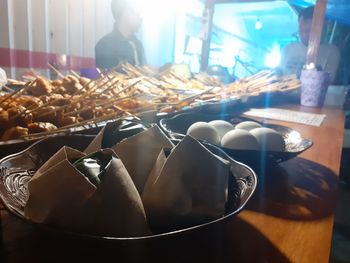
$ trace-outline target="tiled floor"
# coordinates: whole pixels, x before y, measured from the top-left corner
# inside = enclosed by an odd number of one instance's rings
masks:
[[[350,151],[343,152],[342,165],[340,175],[339,191],[338,196],[337,207],[335,215],[335,221],[333,235],[331,257],[330,263],[350,263]]]

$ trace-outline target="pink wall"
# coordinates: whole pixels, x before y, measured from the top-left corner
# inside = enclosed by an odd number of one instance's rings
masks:
[[[37,72],[48,77],[50,74],[48,67],[48,62],[56,66],[62,73],[66,73],[69,69],[73,69],[77,71],[81,68],[89,68],[94,67],[94,47],[96,43],[102,36],[111,31],[114,23],[110,10],[110,0],[0,0],[0,67],[5,69],[9,77],[20,79],[22,74],[32,68]]]

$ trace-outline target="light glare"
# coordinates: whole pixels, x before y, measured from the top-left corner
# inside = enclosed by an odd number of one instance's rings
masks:
[[[280,65],[281,59],[281,54],[280,49],[278,45],[274,45],[271,52],[266,55],[265,60],[265,66],[269,67],[270,68],[276,68]]]
[[[263,23],[259,20],[261,19],[258,19],[255,24],[256,31],[257,30],[261,30],[263,26]]]

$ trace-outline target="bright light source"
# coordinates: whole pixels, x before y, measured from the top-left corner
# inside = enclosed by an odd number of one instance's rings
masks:
[[[280,48],[278,44],[275,44],[272,49],[271,52],[266,55],[265,60],[265,66],[269,67],[270,68],[275,68],[279,66],[281,61],[281,55]]]
[[[186,50],[185,48],[186,53],[193,54],[200,54],[201,52],[202,44],[202,40],[198,38],[192,37],[190,37],[190,38],[187,45]]]
[[[221,65],[225,67],[232,68],[234,65],[235,61],[234,57],[238,54],[241,47],[241,44],[237,41],[227,41],[224,46],[223,48]]]
[[[187,6],[185,0],[179,0],[175,1],[171,0],[147,0],[149,1],[141,0],[128,0],[133,7],[138,11],[142,19],[143,23],[143,30],[146,31],[156,30],[161,27],[168,23],[171,19],[175,18],[176,14],[177,14]]]
[[[141,15],[144,14],[149,15],[151,14],[158,18],[161,14],[161,16],[170,12],[178,11],[186,6],[186,1],[184,0],[179,0],[175,1],[171,0],[147,0],[149,1],[141,0],[127,0],[135,7],[140,11]]]
[[[263,26],[263,24],[260,19],[257,19],[256,23],[255,24],[255,29],[257,30],[261,30]]]

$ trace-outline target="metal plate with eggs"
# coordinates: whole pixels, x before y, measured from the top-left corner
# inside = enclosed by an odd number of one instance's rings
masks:
[[[290,128],[284,126],[268,124],[257,122],[263,127],[270,128],[281,134],[284,140],[285,146],[283,151],[269,150],[231,149],[220,146],[228,155],[239,161],[252,165],[256,164],[263,159],[277,163],[285,161],[294,157],[311,147],[314,143],[309,139],[303,138],[300,133]],[[165,132],[173,139],[180,139],[185,136],[189,127],[196,122],[209,122],[215,120],[224,120],[230,123],[234,126],[244,121],[251,121],[258,122],[256,121],[245,117],[221,114],[222,115],[214,115],[194,113],[181,113],[169,118],[160,119],[160,125]]]

